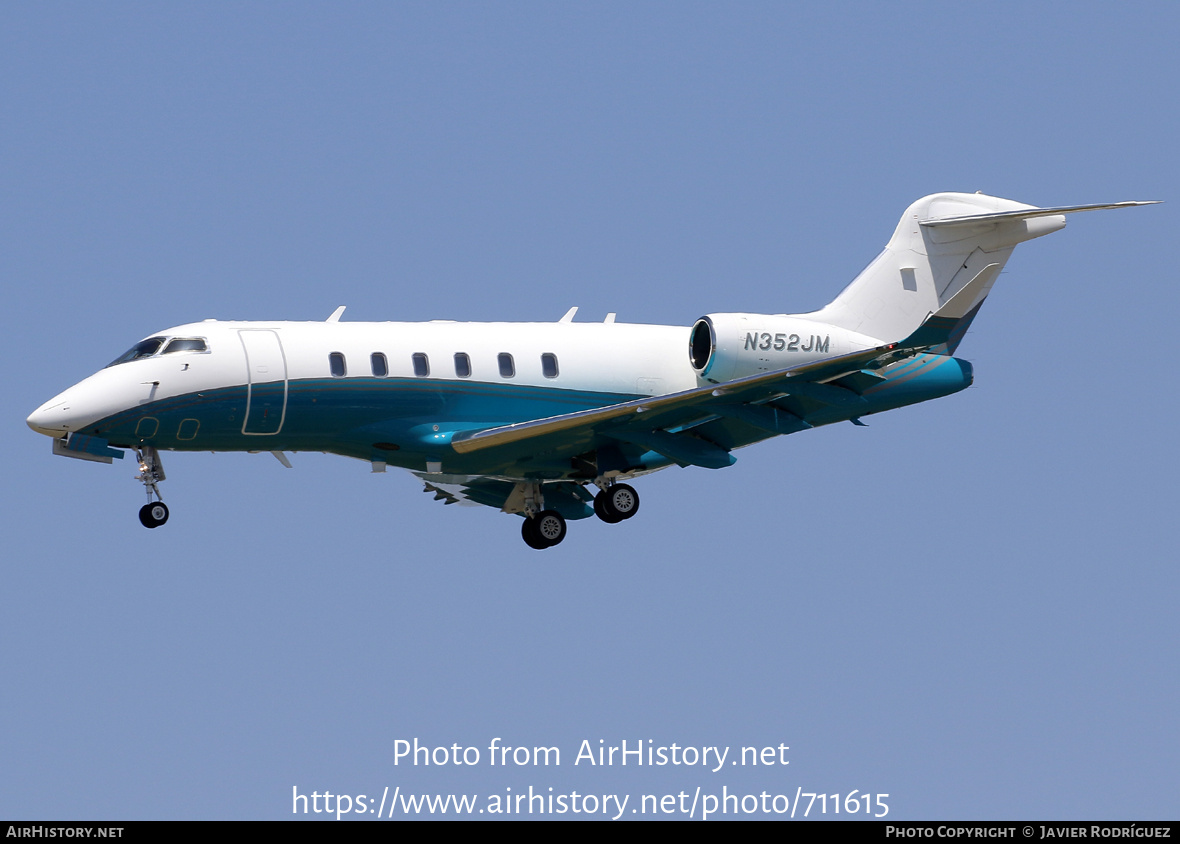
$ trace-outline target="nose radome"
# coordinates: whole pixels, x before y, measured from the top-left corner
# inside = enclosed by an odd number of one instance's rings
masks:
[[[80,432],[112,414],[137,406],[137,400],[145,396],[148,388],[142,382],[145,376],[142,371],[125,372],[116,367],[102,369],[60,393],[42,405],[28,417],[27,422],[32,429],[48,436],[59,437],[72,433]]]
[[[67,434],[67,403],[58,396],[40,407],[27,417],[26,421],[29,427],[38,433],[53,437],[59,437]]]

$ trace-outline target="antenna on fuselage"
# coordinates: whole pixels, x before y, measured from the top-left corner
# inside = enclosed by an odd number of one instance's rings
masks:
[[[574,306],[569,309],[565,314],[558,322],[561,323],[572,323],[574,316],[578,310],[578,306]]]
[[[342,305],[333,311],[333,313],[324,321],[331,323],[337,322],[339,321],[347,306]]]

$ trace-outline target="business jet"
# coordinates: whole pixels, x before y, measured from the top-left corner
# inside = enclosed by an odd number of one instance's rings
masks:
[[[26,419],[32,430],[51,437],[53,454],[108,464],[133,451],[147,498],[138,518],[148,529],[164,525],[170,515],[160,493],[163,451],[269,451],[289,468],[288,452],[328,452],[366,461],[375,473],[394,465],[416,474],[437,501],[481,504],[522,516],[522,538],[533,549],[551,548],[565,539],[567,521],[595,516],[609,524],[631,519],[640,509],[634,479],[672,465],[719,469],[735,463],[735,450],[769,438],[840,422],[863,424],[863,417],[959,392],[974,380],[971,364],[953,355],[1016,245],[1062,229],[1068,213],[1154,204],[1137,202],[1041,208],[982,194],[940,193],[922,198],[908,207],[883,251],[826,308],[803,314],[713,313],[687,327],[624,324],[610,314],[600,323],[574,322],[575,307],[554,323],[344,322],[341,306],[323,322],[202,321],[154,332],[99,371],[43,404]]]

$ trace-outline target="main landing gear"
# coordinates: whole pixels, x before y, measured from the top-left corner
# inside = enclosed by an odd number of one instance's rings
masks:
[[[612,524],[631,518],[639,511],[639,495],[630,485],[617,483],[601,489],[594,499],[593,506],[595,513],[602,521]]]
[[[566,536],[566,521],[558,511],[551,509],[535,509],[544,506],[540,485],[534,484],[518,486],[519,494],[523,496],[524,505],[522,509],[525,517],[521,528],[522,536],[526,544],[535,549],[540,550],[558,545]],[[631,518],[639,510],[639,495],[633,487],[622,483],[611,483],[601,480],[599,493],[594,497],[593,506],[595,514],[603,521],[612,524]]]
[[[513,512],[521,512],[524,516],[522,527],[522,537],[527,545],[533,549],[542,550],[559,544],[566,536],[566,520],[557,510],[545,508],[542,485],[534,481],[518,483],[509,502],[513,507]]]
[[[526,516],[522,525],[522,536],[525,542],[532,548],[540,550],[557,545],[564,539],[567,531],[565,519],[556,510],[544,510],[531,517]]]
[[[169,509],[163,502],[157,484],[166,478],[158,451],[153,446],[144,446],[135,450],[140,472],[135,478],[145,485],[148,501],[139,511],[139,520],[145,527],[153,529],[166,523],[169,516]]]

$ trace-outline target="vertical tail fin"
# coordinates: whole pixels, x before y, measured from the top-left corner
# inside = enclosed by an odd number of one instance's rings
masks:
[[[921,198],[907,209],[883,252],[829,305],[807,317],[837,325],[888,342],[910,337],[927,324],[927,317],[937,316],[947,350],[953,352],[1017,244],[1064,228],[1066,213],[1154,203],[1139,202],[1042,208],[981,194],[941,193]],[[952,300],[956,300],[950,311],[943,310]],[[954,311],[954,324],[946,322]]]

